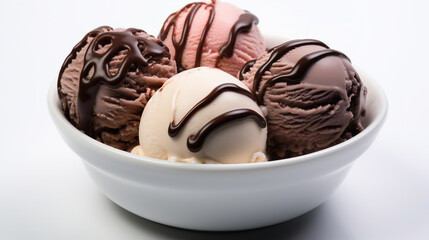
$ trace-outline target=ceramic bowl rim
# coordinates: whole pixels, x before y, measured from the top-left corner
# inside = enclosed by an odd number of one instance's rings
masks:
[[[48,106],[52,119],[61,131],[64,132],[66,127],[69,132],[65,134],[71,134],[73,138],[85,142],[89,148],[97,148],[109,154],[116,159],[119,159],[125,163],[131,163],[136,166],[148,164],[157,167],[181,170],[214,171],[243,170],[260,169],[275,168],[283,166],[296,164],[311,161],[337,152],[344,148],[354,144],[364,138],[372,132],[382,126],[387,114],[387,99],[384,92],[378,84],[373,78],[368,76],[365,80],[370,79],[371,83],[370,91],[378,95],[376,98],[379,102],[380,108],[370,123],[363,131],[352,138],[346,141],[331,147],[312,153],[296,157],[265,162],[253,163],[227,164],[195,164],[175,162],[135,155],[128,152],[117,149],[102,143],[86,135],[73,126],[66,118],[61,110],[57,91],[56,82],[52,83],[48,95]]]

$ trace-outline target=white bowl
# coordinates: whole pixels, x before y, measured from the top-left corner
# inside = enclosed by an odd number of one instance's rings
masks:
[[[349,140],[337,145],[314,153],[292,158],[260,163],[220,165],[205,165],[177,163],[134,155],[103,144],[85,135],[68,122],[61,110],[55,84],[53,83],[48,95],[48,105],[51,116],[65,142],[81,157],[91,177],[105,195],[115,203],[133,213],[150,220],[168,225],[187,229],[216,231],[241,230],[267,226],[291,219],[303,214],[322,204],[340,184],[348,172],[353,162],[372,144],[383,124],[387,114],[387,100],[381,88],[371,77],[360,71],[361,78],[368,89],[365,122],[367,126],[361,133]],[[278,43],[279,39],[269,39],[270,45]]]

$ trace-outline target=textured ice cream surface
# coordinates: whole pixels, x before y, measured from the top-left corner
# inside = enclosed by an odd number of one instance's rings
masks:
[[[366,90],[359,78],[358,74],[352,66],[349,59],[342,53],[328,48],[325,44],[315,40],[294,40],[275,47],[261,56],[254,62],[249,62],[240,77],[243,81],[253,92],[262,106],[266,108],[268,128],[267,151],[271,159],[278,159],[296,156],[320,150],[344,141],[359,133],[363,129],[360,118],[364,111],[364,105]]]
[[[236,76],[243,65],[248,61],[256,58],[264,52],[265,48],[265,44],[264,39],[257,26],[258,20],[256,16],[233,5],[219,1],[214,1],[210,2],[200,2],[190,3],[180,10],[170,15],[165,22],[162,28],[159,36],[169,48],[174,59],[176,60],[179,71],[201,66],[216,67],[234,76]]]
[[[202,163],[243,163],[267,161],[265,154],[265,147],[267,131],[266,124],[263,114],[247,87],[240,81],[228,74],[215,68],[200,67],[181,72],[168,80],[162,88],[158,90],[148,103],[142,115],[140,126],[140,146],[132,152],[145,156],[177,162]]]
[[[138,127],[143,109],[149,99],[166,80],[176,74],[176,66],[174,60],[171,60],[167,47],[158,39],[139,29],[115,29],[105,26],[96,29],[87,34],[73,49],[65,61],[58,77],[58,92],[64,113],[71,123],[84,132],[94,138],[109,145],[120,149],[127,150],[138,144]]]

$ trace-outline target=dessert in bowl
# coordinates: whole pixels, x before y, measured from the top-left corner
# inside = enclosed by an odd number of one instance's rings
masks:
[[[197,230],[211,230],[215,231],[240,230],[267,226],[291,219],[307,212],[325,202],[343,180],[353,163],[374,141],[385,120],[387,112],[387,100],[380,86],[362,70],[358,70],[361,80],[368,90],[365,104],[366,114],[362,118],[363,130],[355,136],[345,141],[325,149],[299,156],[265,162],[232,164],[194,164],[174,162],[136,155],[107,145],[90,137],[72,125],[63,113],[55,82],[48,93],[48,106],[52,118],[64,140],[76,154],[80,156],[91,177],[103,193],[115,203],[133,213],[150,220],[172,226]],[[276,37],[266,37],[267,48],[283,43],[284,39]]]

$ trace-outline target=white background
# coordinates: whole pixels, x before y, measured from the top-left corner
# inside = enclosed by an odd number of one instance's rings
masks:
[[[345,52],[356,66],[366,70],[383,86],[389,101],[389,112],[387,120],[377,140],[367,152],[358,159],[345,181],[330,199],[319,208],[299,218],[267,228],[241,232],[215,233],[197,232],[168,227],[138,217],[116,206],[99,191],[89,177],[79,159],[62,141],[48,115],[46,97],[49,85],[56,81],[62,62],[76,43],[89,31],[100,25],[141,28],[156,36],[164,20],[170,13],[179,9],[189,1],[109,1],[0,1],[0,239],[296,239],[429,239],[429,122],[428,118],[429,62],[428,4],[418,0],[384,1],[365,0],[355,1],[328,0],[322,1],[228,1],[259,16],[261,33],[292,38],[315,38],[323,41],[333,48]]]

